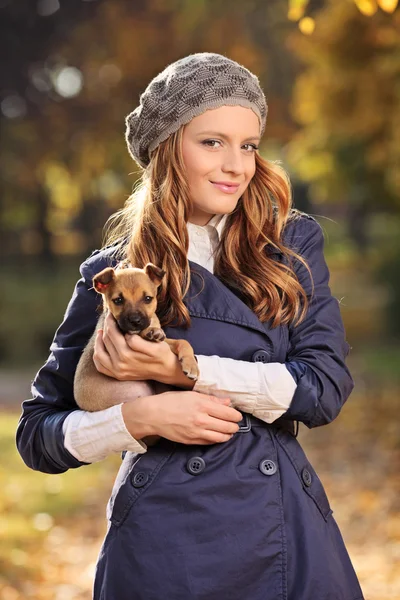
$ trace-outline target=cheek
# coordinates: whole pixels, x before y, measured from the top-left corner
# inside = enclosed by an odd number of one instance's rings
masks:
[[[109,309],[115,319],[119,319],[121,315],[122,311],[122,307],[118,306],[113,303],[112,302],[109,306]]]
[[[203,152],[195,145],[189,144],[183,146],[182,150],[184,162],[186,169],[186,175],[189,182],[197,183],[199,179],[204,179],[208,173],[211,173],[213,169],[213,165],[209,155]]]
[[[246,173],[248,182],[254,177],[256,170],[256,168],[255,159],[254,159],[251,165],[246,169]]]

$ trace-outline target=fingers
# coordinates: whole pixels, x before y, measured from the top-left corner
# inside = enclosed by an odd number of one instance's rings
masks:
[[[230,398],[219,398],[215,396],[209,396],[209,399],[213,401],[218,402],[222,404],[226,404],[229,405],[230,403]]]
[[[110,356],[113,363],[116,364],[118,360],[124,349],[126,349],[126,341],[123,335],[119,330],[116,322],[114,318],[109,312],[104,322],[103,333],[103,342]]]
[[[219,419],[214,417],[210,417],[205,421],[204,429],[224,434],[232,435],[238,431],[239,427],[238,423],[233,422]]]
[[[147,340],[143,339],[140,335],[136,334],[125,334],[125,339],[128,346],[133,350],[147,355],[153,358],[155,353],[158,349],[159,344],[156,344],[152,341]],[[165,343],[166,342],[160,342]]]
[[[98,334],[95,341],[93,360],[97,370],[109,376],[113,376],[110,370],[112,367],[112,363],[109,355],[103,341],[101,334]]]
[[[232,407],[213,401],[211,401],[207,407],[207,412],[209,416],[214,417],[227,421],[240,422],[243,417],[241,412],[237,410]]]
[[[96,340],[96,344],[100,343],[99,344],[99,348],[100,346],[102,352],[104,352],[108,359],[109,365],[115,365],[118,359],[118,354],[116,349],[109,336],[103,330],[98,330]]]
[[[218,443],[223,443],[228,441],[232,439],[236,432],[227,434],[218,431],[208,430],[204,430],[198,438],[185,441],[185,443],[189,444],[204,445],[208,445]]]
[[[240,429],[238,424],[243,418],[241,413],[235,409],[225,404],[231,401],[229,398],[218,398],[214,396],[209,397],[210,402],[207,403],[206,414],[204,419],[202,436],[206,440],[205,443],[219,443],[227,441]]]

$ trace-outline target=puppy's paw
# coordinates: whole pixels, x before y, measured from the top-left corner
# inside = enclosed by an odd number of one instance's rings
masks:
[[[150,328],[146,333],[144,337],[146,339],[150,341],[161,342],[166,338],[166,334],[164,332],[161,328]]]
[[[198,364],[196,360],[190,357],[184,357],[179,359],[181,363],[182,370],[187,377],[195,382],[198,378],[200,373],[198,366]]]

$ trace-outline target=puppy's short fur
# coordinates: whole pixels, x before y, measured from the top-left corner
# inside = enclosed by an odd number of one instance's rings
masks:
[[[167,339],[156,314],[157,302],[156,297],[158,288],[166,272],[152,263],[147,263],[144,269],[123,266],[119,266],[115,269],[109,267],[96,274],[93,279],[93,285],[96,290],[103,295],[103,312],[99,318],[96,328],[84,350],[77,367],[74,379],[74,396],[79,407],[88,411],[95,411],[104,409],[120,402],[119,398],[110,398],[100,401],[95,389],[109,377],[97,371],[93,361],[94,348],[97,330],[102,327],[106,314],[111,311],[122,333],[127,334],[138,334],[144,339],[156,342],[166,341],[173,352],[177,355],[182,366],[182,370],[189,379],[195,380],[199,377],[199,372],[193,349],[186,340]]]

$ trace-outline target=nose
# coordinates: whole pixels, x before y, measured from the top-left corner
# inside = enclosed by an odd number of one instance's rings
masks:
[[[143,318],[141,315],[137,315],[130,315],[128,318],[128,322],[133,326],[139,326],[142,324]]]
[[[245,164],[244,162],[245,158],[242,153],[242,149],[230,148],[224,153],[222,168],[220,169],[224,172],[236,173],[236,175],[240,175],[245,173]]]
[[[122,332],[127,333],[133,331],[143,331],[150,323],[150,319],[144,315],[137,312],[133,313],[127,314],[122,315],[118,322],[120,328]]]

